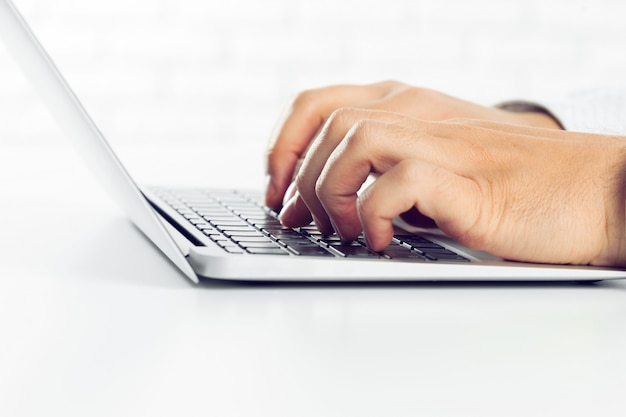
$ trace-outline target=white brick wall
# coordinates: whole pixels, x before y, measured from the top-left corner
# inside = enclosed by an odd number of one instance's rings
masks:
[[[148,142],[265,141],[284,102],[292,93],[308,87],[341,82],[367,82],[391,78],[436,88],[484,103],[519,97],[548,97],[586,86],[626,84],[626,2],[614,0],[309,0],[231,0],[225,1],[171,0],[14,0],[104,131],[113,142]],[[55,127],[4,49],[0,48],[0,141],[6,144],[41,143],[57,139]]]

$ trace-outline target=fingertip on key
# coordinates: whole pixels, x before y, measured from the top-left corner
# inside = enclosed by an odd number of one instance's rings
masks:
[[[283,225],[289,227],[293,227],[293,222],[294,218],[295,208],[297,197],[298,196],[294,195],[284,203],[281,211],[278,217]]]

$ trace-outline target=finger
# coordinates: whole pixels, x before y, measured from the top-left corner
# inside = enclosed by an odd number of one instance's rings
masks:
[[[424,122],[404,116],[404,123],[386,123],[379,120],[362,120],[355,124],[333,151],[320,174],[315,186],[315,192],[320,209],[305,198],[307,205],[317,219],[327,215],[328,221],[345,241],[353,239],[361,232],[361,224],[358,219],[357,206],[357,194],[369,173],[374,172],[383,174],[403,160],[414,159],[442,168],[461,176],[470,176],[485,169],[485,161],[491,161],[493,155],[485,155],[485,149],[477,144],[484,138],[494,134],[490,131],[480,128],[468,128],[434,122]],[[420,211],[423,220],[427,214]],[[492,161],[497,166],[503,163]],[[301,193],[303,188],[299,186]]]
[[[401,161],[408,158],[422,159],[431,163],[448,167],[461,168],[463,164],[462,160],[466,152],[463,142],[451,141],[438,135],[438,127],[432,123],[418,121],[406,116],[389,113],[359,110],[358,114],[378,118],[374,120],[360,120],[351,127],[341,142],[335,146],[336,139],[331,132],[320,143],[319,153],[313,153],[305,161],[304,170],[298,178],[298,189],[315,218],[325,222],[324,227],[332,227],[347,242],[360,234],[361,228],[356,209],[357,193],[370,173],[383,173]],[[402,123],[388,123],[385,119],[395,122],[402,119]],[[333,147],[331,155],[327,157],[328,149]],[[322,168],[321,174],[316,172]]]
[[[312,145],[306,157],[296,178],[297,188],[306,206],[300,206],[300,209],[308,208],[312,215],[319,229],[324,233],[329,234],[338,230],[327,215],[326,210],[318,195],[318,183],[320,176],[326,165],[334,163],[330,157],[341,142],[345,139],[347,134],[356,125],[363,124],[365,119],[374,118],[380,123],[384,122],[395,123],[406,122],[410,119],[406,116],[395,113],[349,108],[342,108],[332,113],[320,134]],[[353,176],[353,172],[348,172],[347,176]],[[359,178],[360,182],[364,178]]]
[[[380,95],[385,87],[379,84],[368,86],[343,85],[310,90],[302,93],[292,102],[279,120],[279,127],[271,137],[266,156],[266,167],[268,178],[265,200],[269,207],[279,210],[286,190],[292,180],[297,162],[304,155],[309,144],[330,114],[337,108],[368,101]]]
[[[369,246],[377,252],[389,245],[393,235],[392,219],[414,207],[422,214],[433,219],[440,228],[452,237],[458,239],[475,232],[470,229],[475,228],[479,214],[480,191],[476,183],[469,179],[458,175],[438,166],[419,160],[405,160],[393,167],[362,193],[358,199],[358,214]]]
[[[312,220],[312,216],[297,192],[295,192],[293,196],[285,203],[284,207],[279,216],[279,219],[284,226],[289,227],[301,227],[310,224]]]
[[[369,172],[382,173],[402,160],[409,158],[420,159],[447,169],[460,175],[467,175],[484,169],[486,160],[498,155],[506,163],[513,155],[507,140],[502,141],[502,134],[489,129],[461,124],[436,122],[424,122],[402,114],[371,110],[344,108],[333,112],[303,163],[302,169],[296,180],[299,193],[322,231],[329,234],[334,229],[345,241],[354,238],[360,231],[355,208],[356,194]],[[499,141],[503,146],[496,147],[494,141]]]

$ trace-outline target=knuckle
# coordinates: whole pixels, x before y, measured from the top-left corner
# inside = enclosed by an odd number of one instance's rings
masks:
[[[358,117],[359,110],[355,108],[351,107],[339,107],[332,112],[329,117],[327,123],[329,125],[350,123],[350,121]]]
[[[425,101],[429,101],[435,91],[428,89],[420,87],[407,85],[401,85],[396,88],[396,92],[395,97],[413,101],[418,100]]]
[[[422,176],[420,170],[420,165],[416,161],[410,160],[404,160],[399,162],[396,168],[397,179],[399,183],[409,183],[419,181]]]
[[[364,111],[360,109],[348,107],[341,107],[332,112],[327,121],[324,129],[325,133],[322,137],[322,139],[327,137],[334,138],[334,140],[344,140],[348,139],[352,136],[359,136],[363,135],[366,123]]]
[[[399,88],[403,88],[407,85],[396,80],[385,80],[383,81],[377,82],[373,84],[371,84],[372,87],[379,88],[386,91],[393,91]]]
[[[321,201],[325,201],[332,197],[333,193],[333,189],[332,184],[325,180],[325,176],[323,175],[316,180],[314,187],[315,194],[317,198]]]
[[[366,142],[370,140],[370,134],[371,126],[372,122],[368,120],[359,120],[353,123],[348,133],[346,139],[347,141],[346,146],[363,146]]]
[[[293,182],[294,182],[296,189],[302,198],[306,201],[311,202],[317,199],[317,190],[319,179],[316,174],[312,174],[310,170],[305,163],[304,165],[302,165]]]
[[[298,94],[293,101],[293,108],[307,108],[313,105],[317,100],[317,90],[311,89],[309,90],[305,90],[299,93]]]
[[[302,170],[301,172],[297,174],[294,180],[294,183],[296,188],[301,195],[304,196],[307,194],[307,188],[308,182],[303,174]]]
[[[304,90],[297,94],[292,103],[292,112],[304,113],[305,114],[316,115],[323,108],[327,94],[323,89],[317,88],[319,89],[312,89]]]
[[[366,189],[358,196],[356,204],[358,212],[360,213],[362,219],[373,219],[376,213],[374,209],[375,205],[373,204],[374,200],[372,193],[372,187]]]
[[[323,180],[319,179],[315,182],[314,188],[316,196],[320,198],[324,195],[325,189],[325,185]]]
[[[301,171],[301,172],[297,174],[293,182],[296,189],[299,195],[306,201],[312,201],[315,197],[314,186],[311,182],[307,175]]]
[[[317,180],[314,186],[315,195],[317,199],[327,211],[332,212],[333,215],[343,216],[346,215],[345,196],[342,195],[340,185],[328,180],[325,171]]]

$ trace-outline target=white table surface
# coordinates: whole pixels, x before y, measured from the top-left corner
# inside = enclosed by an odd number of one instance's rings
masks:
[[[626,282],[609,282],[592,285],[502,284],[428,285],[190,285],[107,199],[68,147],[0,147],[0,416],[154,416],[167,415],[266,416],[626,416]],[[173,163],[168,172],[145,163],[146,176],[183,183],[183,163]],[[151,157],[169,154],[162,149],[149,152]],[[143,158],[135,153],[135,164]],[[214,168],[206,168],[212,179]]]

